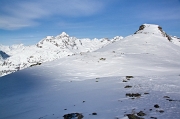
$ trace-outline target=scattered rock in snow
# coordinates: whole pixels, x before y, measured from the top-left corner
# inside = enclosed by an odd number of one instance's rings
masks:
[[[154,105],[155,108],[159,108],[160,106],[157,104]]]
[[[164,110],[157,110],[158,112],[163,113],[164,113]]]
[[[64,117],[64,119],[82,119],[84,116],[80,113],[69,113],[71,114],[66,114],[62,117]]]
[[[134,114],[127,114],[126,117],[127,115],[129,119],[145,119],[140,117],[139,117]]]
[[[37,66],[35,65],[39,65],[43,64],[38,62],[35,64],[30,65],[30,67]]]
[[[162,98],[171,98],[169,96],[165,96]]]
[[[169,98],[171,97],[167,96],[162,97],[167,99],[165,100],[172,101],[180,101],[180,100],[174,100]]]
[[[123,88],[132,88],[132,86],[128,85],[127,85]]]
[[[126,93],[126,96],[131,97],[140,97],[142,95],[138,93]]]
[[[145,116],[146,114],[142,111],[141,111],[136,114],[139,116]]]
[[[150,93],[145,92],[144,94],[146,95]]]
[[[175,100],[171,99],[167,99],[165,100],[172,101],[179,101],[180,103],[180,100]]]
[[[103,61],[107,59],[105,58],[101,58],[98,60],[102,60]]]
[[[152,119],[158,119],[155,117],[149,117]]]
[[[129,82],[127,80],[123,80],[122,82]]]
[[[135,78],[132,76],[126,76],[126,79],[129,80],[131,79],[129,78]]]
[[[176,101],[171,99],[166,99],[166,100],[171,101]]]
[[[91,114],[93,115],[97,115],[97,113],[95,112],[93,113]]]

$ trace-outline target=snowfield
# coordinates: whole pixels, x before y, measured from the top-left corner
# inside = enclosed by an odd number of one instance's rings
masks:
[[[30,67],[2,77],[0,79],[0,119],[81,119],[160,119],[180,119],[180,48],[178,44],[178,38],[171,38],[157,25],[143,24],[136,33],[122,39],[116,40],[110,43],[106,40],[102,41],[106,44],[99,48],[91,43],[92,46],[88,46],[88,42],[83,43],[78,48],[87,46],[85,52],[74,53],[78,49],[76,48],[70,50],[75,54],[34,66]],[[42,40],[38,47],[50,46],[48,40]],[[67,41],[68,47],[73,45],[73,43]],[[52,41],[58,38],[46,37]],[[76,44],[84,41],[76,41]],[[56,42],[60,46],[60,41]],[[90,50],[91,48],[96,50]],[[95,40],[94,42],[99,42]]]
[[[47,36],[47,37],[43,39],[35,45],[29,46],[24,46],[23,44],[10,46],[6,46],[0,45],[0,51],[4,52],[9,55],[9,57],[5,59],[3,59],[0,53],[0,67],[1,65],[0,72],[0,76],[3,76],[32,66],[57,59],[58,59],[72,55],[81,53],[86,52],[91,52],[103,47],[111,43],[113,43],[122,39],[124,38],[120,36],[117,36],[110,40],[106,38],[100,39],[92,39],[92,40],[87,38],[85,39],[78,39],[74,37],[70,37],[69,35],[64,32],[61,32],[63,33],[55,37],[51,36]]]

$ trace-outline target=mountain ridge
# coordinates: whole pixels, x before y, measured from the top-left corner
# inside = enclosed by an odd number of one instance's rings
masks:
[[[45,62],[50,61],[68,56],[81,53],[82,52],[91,52],[96,50],[110,43],[123,39],[123,37],[119,36],[116,37],[110,40],[105,38],[101,39],[78,39],[75,37],[71,37],[67,34],[64,32],[60,33],[62,34],[55,36],[57,37],[49,36],[48,36],[40,41],[35,45],[29,46],[24,46],[23,44],[10,46],[2,46],[1,44],[0,50],[4,50],[6,52],[11,56],[5,60],[1,60],[0,66],[1,64],[0,75],[5,75],[16,71],[19,70]]]
[[[175,55],[179,56],[179,49],[180,43],[177,38],[173,37],[172,38],[164,31],[162,29],[159,25],[149,24],[142,24],[139,28],[135,33],[131,35],[124,38],[120,36],[117,36],[110,40],[106,38],[100,39],[78,39],[75,37],[70,37],[67,33],[63,32],[59,35],[55,36],[48,36],[40,41],[35,45],[29,46],[19,45],[15,45],[12,47],[6,48],[3,46],[7,54],[11,56],[5,60],[1,61],[1,65],[0,74],[1,76],[29,67],[33,66],[38,65],[45,62],[55,60],[69,56],[76,55],[80,54],[81,55],[88,52],[113,52],[118,55],[131,54],[131,55],[136,54],[149,54],[147,57],[155,55],[158,56],[161,52],[162,57],[167,58],[165,57],[170,57],[169,60],[173,61],[172,57],[178,60],[173,56]],[[3,50],[1,45],[0,50]],[[159,58],[165,62],[163,59]]]
[[[138,31],[137,31],[133,34],[141,34],[139,33],[148,34],[152,34],[161,35],[165,37],[170,41],[172,41],[172,38],[164,31],[163,30],[161,26],[153,24],[144,24],[140,26]]]

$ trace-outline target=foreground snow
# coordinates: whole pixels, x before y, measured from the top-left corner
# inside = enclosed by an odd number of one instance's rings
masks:
[[[64,77],[56,75],[56,77],[49,77],[41,75],[34,74],[34,71],[20,71],[20,72],[9,75],[0,80],[0,119],[52,119],[63,118],[62,116],[69,113],[82,113],[85,119],[124,119],[125,115],[135,113],[142,111],[146,114],[143,118],[155,117],[159,119],[178,119],[180,114],[180,96],[179,92],[180,88],[180,82],[179,80],[180,76],[136,76],[127,81],[126,76],[93,78],[88,80],[78,77],[79,81],[73,80],[78,78],[72,77]],[[125,95],[128,93],[138,93],[142,95],[138,97],[129,97]],[[156,104],[160,106],[158,109],[153,106]],[[130,88],[123,88],[128,85],[133,87]],[[97,113],[97,115],[92,115],[92,113]],[[168,96],[170,98],[165,98]],[[171,99],[171,101],[166,99]]]

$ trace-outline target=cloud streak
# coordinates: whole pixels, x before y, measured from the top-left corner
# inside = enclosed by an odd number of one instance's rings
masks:
[[[102,2],[99,2],[95,0],[55,0],[51,1],[47,0],[38,0],[38,3],[37,1],[27,2],[23,2],[6,5],[3,5],[6,7],[1,8],[1,12],[0,25],[0,29],[12,30],[17,29],[21,29],[19,28],[34,26],[39,24],[40,23],[36,21],[39,19],[44,19],[56,16],[76,17],[89,16],[95,14],[96,14],[103,9],[104,5]]]
[[[169,9],[163,10],[154,10],[144,13],[142,13],[139,17],[151,20],[180,20],[180,15],[179,17],[180,9],[175,8],[174,10],[173,8],[171,9],[167,10]]]

